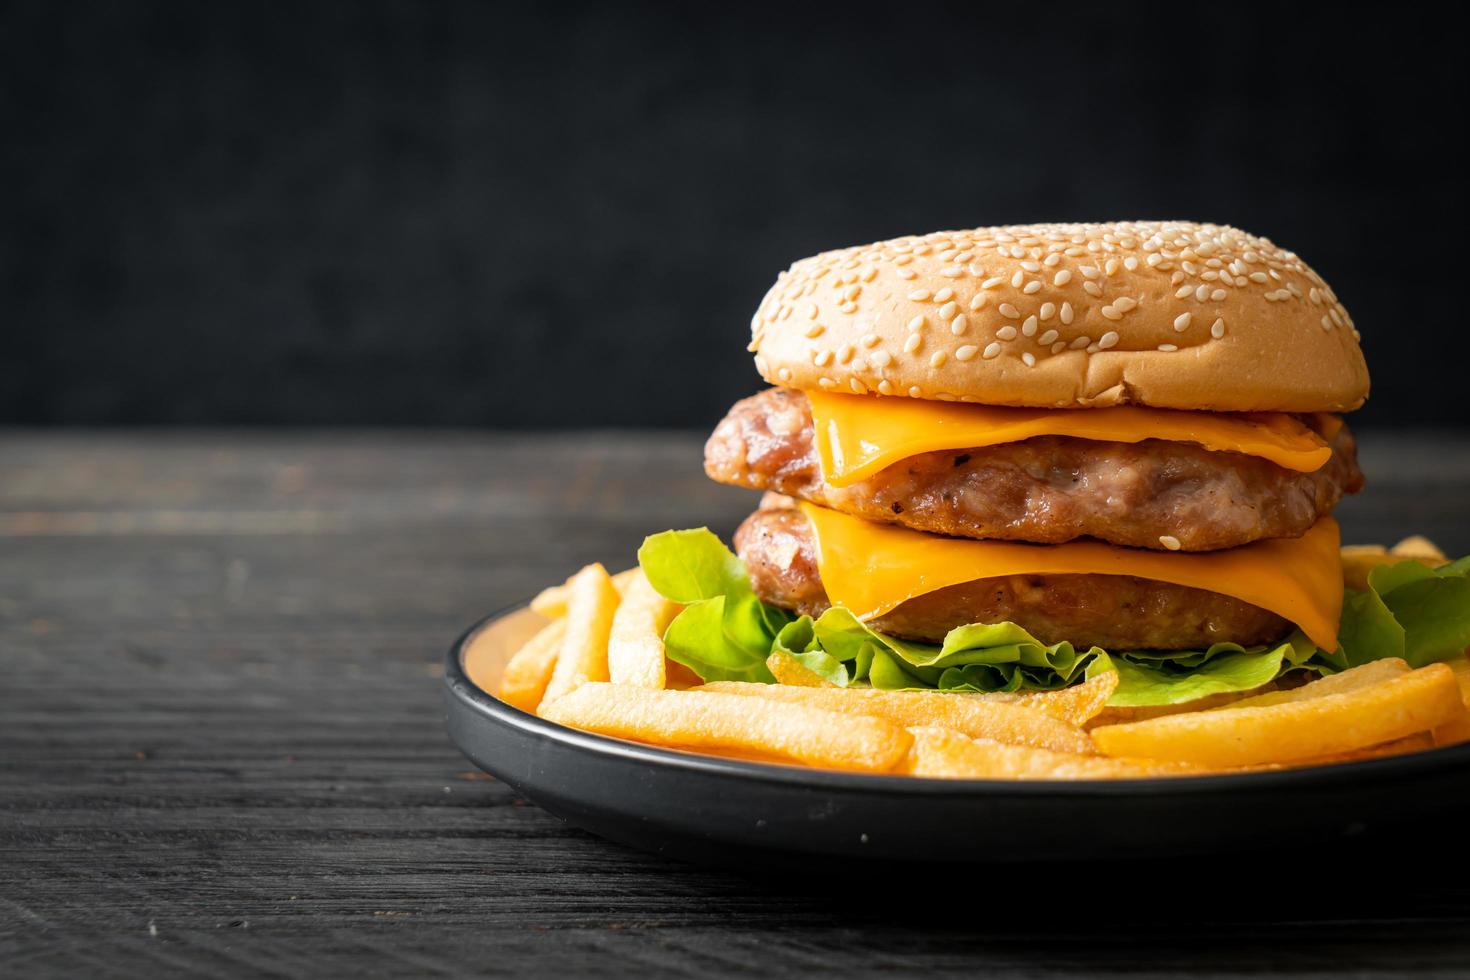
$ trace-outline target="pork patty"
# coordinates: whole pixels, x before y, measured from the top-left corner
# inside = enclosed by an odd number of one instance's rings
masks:
[[[1232,641],[1246,646],[1278,641],[1291,631],[1291,623],[1271,612],[1217,593],[1130,576],[1082,574],[1026,574],[983,579],[949,587],[911,599],[869,623],[882,634],[936,643],[953,627],[973,623],[1016,622],[1046,644],[1067,640],[1078,646],[1098,645],[1116,651],[1142,649],[1203,649],[1217,641]],[[831,605],[820,578],[813,535],[805,514],[794,508],[761,509],[747,518],[735,535],[736,550],[745,562],[755,593],[766,603],[806,615],[818,616]]]
[[[1353,437],[1345,425],[1331,437],[1332,459],[1315,473],[1300,473],[1250,455],[1208,450],[1196,444],[1152,439],[1130,444],[1051,435],[982,448],[930,452],[907,458],[846,489],[833,487],[821,478],[809,403],[802,392],[774,387],[735,404],[705,447],[705,472],[718,482],[783,493],[859,517],[952,536],[1059,543],[1087,535],[1119,545],[1164,549],[1163,536],[1171,536],[1186,551],[1220,550],[1261,539],[1300,537],[1346,493],[1356,492],[1363,484]]]

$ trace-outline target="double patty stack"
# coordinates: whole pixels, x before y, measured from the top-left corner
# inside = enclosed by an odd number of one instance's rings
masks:
[[[1224,640],[1247,646],[1279,640],[1298,625],[1319,645],[1334,650],[1342,592],[1333,506],[1362,485],[1352,435],[1336,414],[1362,405],[1370,383],[1355,328],[1331,289],[1294,254],[1234,228],[1178,222],[991,227],[902,239],[826,253],[796,263],[769,291],[753,322],[755,365],[773,387],[734,405],[706,446],[706,471],[716,481],[769,491],[735,538],[758,596],[773,605],[815,616],[832,604],[846,606],[883,634],[935,643],[957,625],[1011,621],[1043,640],[1130,650],[1196,650]]]

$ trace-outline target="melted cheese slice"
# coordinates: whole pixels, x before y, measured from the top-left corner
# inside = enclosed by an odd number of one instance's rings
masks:
[[[884,614],[909,599],[950,586],[987,578],[1021,574],[1087,574],[1128,575],[1224,594],[1275,613],[1297,625],[1324,650],[1335,650],[1344,590],[1337,523],[1330,517],[1322,518],[1300,539],[1265,540],[1216,552],[1171,552],[1119,547],[1092,540],[1049,545],[941,537],[891,525],[877,524],[805,503],[800,506],[809,518],[815,535],[819,571],[829,599],[865,620]]]
[[[815,437],[824,479],[834,487],[848,487],[899,461],[925,452],[983,447],[1047,435],[1132,443],[1151,438],[1198,444],[1210,450],[1236,452],[1265,458],[1283,467],[1302,472],[1316,471],[1331,458],[1332,451],[1321,437],[1292,416],[1281,413],[1227,414],[1157,409],[1128,406],[1091,409],[1026,409],[896,398],[807,392],[813,416]]]

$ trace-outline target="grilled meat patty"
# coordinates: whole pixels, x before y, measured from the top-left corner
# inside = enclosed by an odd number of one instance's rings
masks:
[[[905,459],[850,487],[836,488],[823,481],[814,441],[810,408],[804,393],[775,387],[736,403],[706,443],[705,470],[715,481],[790,495],[868,520],[897,523],[917,530],[962,537],[1060,543],[1087,535],[1119,545],[1163,549],[1162,536],[1176,538],[1184,551],[1231,548],[1260,539],[1300,537],[1345,494],[1363,486],[1353,437],[1345,425],[1331,437],[1333,458],[1315,473],[1300,473],[1255,456],[1207,450],[1197,444],[1156,440],[1126,443],[1047,436],[987,447],[926,453]]]
[[[1047,644],[1068,640],[1079,646],[1097,645],[1116,650],[1145,649],[1202,649],[1219,640],[1247,645],[1274,642],[1291,631],[1291,623],[1273,613],[1221,594],[1129,576],[1077,574],[1027,574],[984,579],[949,587],[911,599],[870,623],[875,630],[902,638],[938,643],[954,627],[971,623],[1015,622]],[[743,522],[735,537],[737,551],[746,564],[754,590],[763,602],[807,615],[819,616],[830,604],[818,570],[814,537],[805,514],[791,506],[758,510]]]

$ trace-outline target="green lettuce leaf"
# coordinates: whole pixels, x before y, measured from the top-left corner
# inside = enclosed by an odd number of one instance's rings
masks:
[[[1253,690],[1292,670],[1327,674],[1385,657],[1402,657],[1416,667],[1454,656],[1470,646],[1470,556],[1434,570],[1412,561],[1373,569],[1366,592],[1349,591],[1345,597],[1337,651],[1320,650],[1298,630],[1280,645],[1246,648],[1229,642],[1194,651],[1108,651],[1095,647],[1081,651],[1068,642],[1046,645],[1014,623],[964,625],[950,631],[941,644],[916,643],[880,634],[843,607],[833,607],[817,618],[798,617],[761,603],[750,587],[743,562],[706,528],[651,535],[639,551],[639,561],[656,591],[686,606],[664,634],[668,655],[706,679],[775,682],[765,662],[771,651],[782,651],[836,686],[868,685],[881,689],[918,689],[979,692],[1058,689],[1112,670],[1120,679],[1110,705],[1136,707],[1184,703],[1215,694]]]

